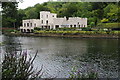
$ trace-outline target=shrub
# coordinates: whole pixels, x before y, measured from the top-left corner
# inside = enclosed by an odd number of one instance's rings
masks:
[[[83,27],[82,30],[85,31],[91,31],[91,28],[89,27]]]
[[[42,28],[36,27],[35,26],[34,30],[42,30]]]
[[[103,23],[107,23],[109,20],[105,18],[100,21]]]
[[[96,26],[95,25],[95,22],[91,22],[89,26],[92,27]]]
[[[120,24],[120,23],[100,23],[96,26],[98,27],[103,28],[118,28]]]
[[[35,59],[37,55],[37,51],[34,57],[32,59],[31,55],[29,58],[26,50],[26,52],[20,51],[22,52],[16,52],[15,50],[15,53],[7,53],[4,55],[4,59],[2,63],[2,80],[36,80],[37,78],[41,78],[42,74],[42,67],[41,70],[37,71],[36,72],[33,68],[33,62]]]
[[[98,73],[92,70],[88,71],[86,72],[88,73],[84,73],[79,70],[78,70],[74,67],[73,69],[72,67],[72,71],[68,74],[70,74],[69,78],[71,78],[68,80],[75,80],[73,79],[78,80],[82,80],[86,78],[93,80],[96,80],[98,77]]]

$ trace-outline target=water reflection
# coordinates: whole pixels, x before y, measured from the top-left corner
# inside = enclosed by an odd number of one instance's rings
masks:
[[[86,59],[86,62],[90,62],[92,64],[96,64],[99,69],[97,70],[102,70],[100,71],[106,73],[101,75],[105,77],[105,76],[112,77],[116,76],[117,78],[118,74],[118,40],[108,40],[110,39],[106,40],[108,39],[104,40],[105,39],[101,40],[103,39],[99,40],[100,39],[96,40],[98,39],[93,40],[95,39],[88,41],[87,48],[87,52],[88,53],[84,54],[84,60],[85,58],[84,62]]]
[[[15,51],[21,51],[21,46],[20,42],[18,38],[13,36],[2,36],[2,40],[4,40],[2,42],[4,46],[4,52],[11,53]]]
[[[42,65],[44,66],[43,71],[44,69],[45,73],[43,77],[48,77],[52,76],[60,78],[64,78],[69,76],[68,74],[71,69],[75,66],[83,72],[85,72],[88,70],[93,69],[98,72],[100,73],[99,77],[117,77],[118,67],[118,40],[110,39],[82,39],[74,38],[76,39],[70,38],[60,38],[42,37],[12,37],[4,36],[5,50],[14,51],[14,50],[27,49],[30,53],[28,54],[34,55],[35,51],[38,50],[39,52],[37,57],[34,63],[35,67],[41,68],[41,64]]]

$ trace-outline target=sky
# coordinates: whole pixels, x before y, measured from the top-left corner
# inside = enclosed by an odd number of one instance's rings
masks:
[[[38,3],[43,3],[48,1],[50,0],[23,0],[22,4],[21,2],[19,2],[18,7],[18,9],[25,9],[25,8],[33,6]]]

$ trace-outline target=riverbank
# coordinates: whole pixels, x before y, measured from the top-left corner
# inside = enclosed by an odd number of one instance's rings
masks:
[[[28,36],[41,37],[61,37],[74,38],[100,38],[113,39],[119,39],[120,38],[119,35],[107,34],[69,34],[61,33],[63,34],[51,33],[4,33],[5,35],[14,36]]]

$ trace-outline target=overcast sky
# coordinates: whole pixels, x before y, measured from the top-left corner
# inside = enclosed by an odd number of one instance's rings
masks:
[[[22,4],[21,1],[18,5],[18,9],[24,9],[28,7],[33,6],[38,3],[43,3],[48,1],[50,0],[23,0]]]

